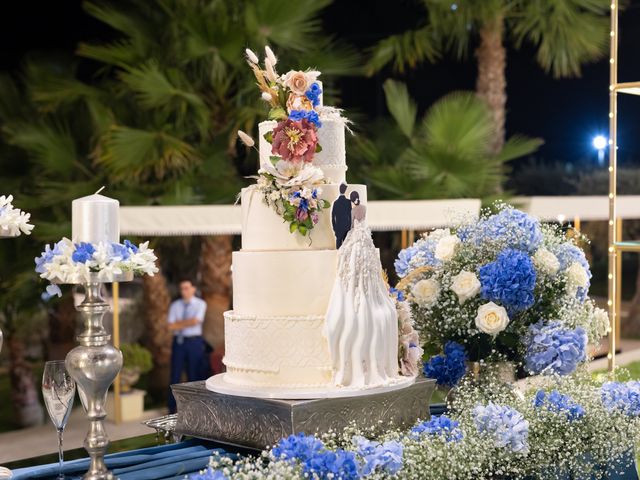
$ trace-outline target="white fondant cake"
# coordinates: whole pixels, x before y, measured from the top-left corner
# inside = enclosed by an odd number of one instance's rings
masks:
[[[310,236],[292,235],[283,218],[275,213],[272,208],[264,203],[260,192],[248,188],[242,190],[241,197],[242,221],[242,250],[314,250],[335,249],[335,237],[332,226],[330,208],[324,210],[319,213],[319,219]],[[322,185],[320,197],[331,203],[339,196],[339,184]],[[367,198],[366,185],[349,185],[349,192],[358,191],[362,202],[366,203]]]
[[[286,398],[311,398],[314,392],[333,390],[353,391],[401,384],[397,371],[397,313],[382,278],[379,255],[371,241],[371,233],[363,222],[367,193],[364,185],[345,185],[345,120],[336,109],[321,106],[321,86],[315,82],[318,72],[290,72],[274,79],[268,69],[255,73],[263,97],[271,106],[271,116],[280,120],[259,123],[259,149],[261,167],[257,184],[241,191],[242,221],[242,250],[233,254],[233,310],[225,313],[225,374],[206,383],[214,390],[249,395]],[[336,249],[336,239],[343,224],[347,225],[340,238],[349,248]],[[238,133],[248,147],[255,143],[243,132]],[[358,226],[359,234],[348,236],[349,225]],[[339,216],[331,207],[334,203],[343,207]],[[351,324],[347,329],[340,324],[342,320]],[[342,307],[349,310],[343,316]]]

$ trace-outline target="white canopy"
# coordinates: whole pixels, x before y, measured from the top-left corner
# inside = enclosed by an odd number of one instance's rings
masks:
[[[239,205],[204,205],[200,206],[148,206],[140,207],[124,206],[120,208],[120,227],[122,235],[135,235],[144,237],[161,236],[223,235],[241,234],[241,213]],[[368,202],[368,222],[373,231],[412,230],[426,230],[447,225],[459,215],[469,215],[478,216],[481,202],[476,199],[453,199],[451,200],[377,201]]]

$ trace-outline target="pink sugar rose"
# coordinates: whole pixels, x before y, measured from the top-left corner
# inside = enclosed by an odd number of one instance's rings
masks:
[[[297,221],[302,222],[306,220],[309,216],[308,212],[306,209],[302,208],[298,208],[295,215]]]
[[[295,121],[288,119],[279,122],[273,130],[272,153],[295,163],[302,162],[311,162],[318,142],[315,126],[306,119]]]

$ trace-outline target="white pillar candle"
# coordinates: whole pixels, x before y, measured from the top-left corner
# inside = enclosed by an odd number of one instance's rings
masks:
[[[119,242],[120,238],[119,221],[119,201],[96,193],[92,195],[79,198],[72,201],[72,240],[75,242],[88,242],[92,243],[109,242]]]

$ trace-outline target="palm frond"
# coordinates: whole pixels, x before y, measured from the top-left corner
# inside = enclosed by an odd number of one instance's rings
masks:
[[[387,106],[391,114],[396,121],[402,133],[410,140],[412,141],[417,112],[417,106],[413,100],[409,96],[406,85],[404,83],[388,79],[383,86],[385,94]]]
[[[293,2],[289,0],[255,0],[246,5],[245,12],[245,25],[261,44],[267,44],[271,43],[289,49],[303,51],[315,42],[315,36],[320,33],[322,25],[318,13],[332,2],[329,0],[301,0]]]
[[[532,138],[522,135],[517,134],[508,138],[504,144],[502,150],[495,155],[495,159],[500,162],[503,163],[534,153],[538,148],[544,144],[544,140],[540,138]]]
[[[365,69],[367,74],[371,75],[391,63],[395,71],[402,73],[408,68],[414,68],[423,61],[436,62],[440,57],[440,42],[431,26],[428,25],[422,28],[390,36],[380,41],[370,49],[369,54],[370,58]]]
[[[557,78],[580,75],[582,65],[602,58],[607,52],[609,39],[608,28],[609,21],[606,14],[609,10],[609,0],[542,0],[533,2],[519,0],[520,14],[510,21],[512,35],[518,48],[526,41],[537,49],[536,58],[542,68]]]
[[[109,43],[98,44],[80,43],[77,50],[77,54],[82,57],[90,59],[110,65],[117,66],[124,68],[129,65],[133,65],[143,59],[142,55],[137,51],[136,47],[132,41],[123,39]]]
[[[120,182],[138,182],[177,176],[199,163],[200,159],[196,151],[192,146],[180,139],[165,132],[138,129],[122,126],[113,126],[104,142],[104,150],[98,159],[98,163],[104,166],[108,173]]]
[[[77,157],[75,142],[67,126],[60,124],[52,124],[44,122],[38,123],[26,123],[6,124],[3,128],[4,135],[8,143],[22,149],[28,153],[30,159],[36,163],[39,167],[47,173],[67,177],[73,172]]]

